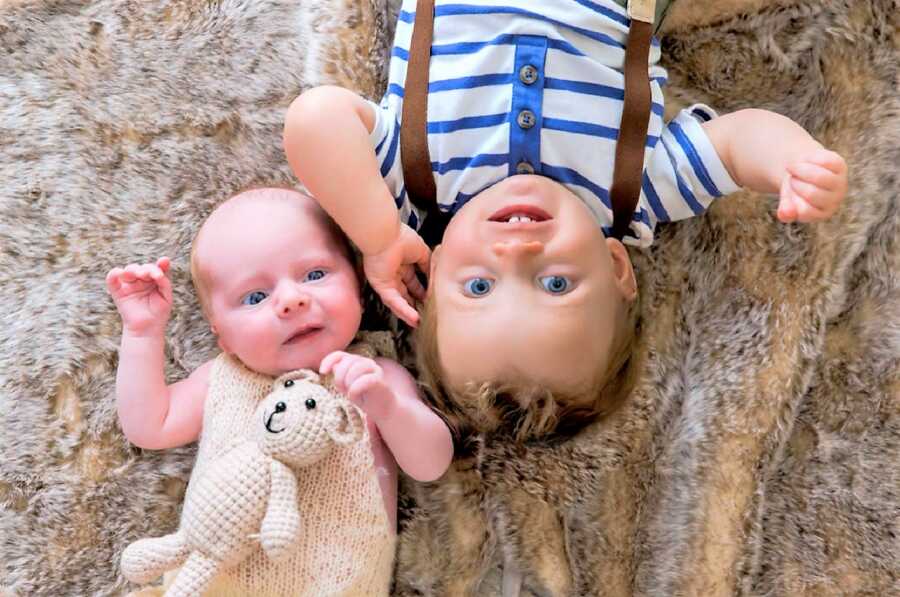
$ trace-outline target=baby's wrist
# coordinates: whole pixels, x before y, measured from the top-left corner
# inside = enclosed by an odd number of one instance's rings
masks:
[[[400,241],[401,235],[401,228],[399,220],[391,223],[391,228],[384,230],[364,246],[359,247],[364,257],[374,257],[383,253]]]
[[[163,322],[162,325],[140,326],[134,327],[133,326],[123,325],[122,340],[145,343],[148,342],[164,342],[166,322]]]

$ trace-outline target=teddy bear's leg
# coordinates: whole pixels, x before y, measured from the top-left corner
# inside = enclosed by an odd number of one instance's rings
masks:
[[[189,552],[184,537],[179,531],[163,537],[142,539],[130,544],[123,552],[121,558],[121,572],[129,581],[140,584],[145,584],[155,579],[168,569],[178,566],[187,558]]]
[[[218,572],[219,562],[197,552],[192,552],[173,583],[165,593],[165,597],[195,597],[202,595]]]

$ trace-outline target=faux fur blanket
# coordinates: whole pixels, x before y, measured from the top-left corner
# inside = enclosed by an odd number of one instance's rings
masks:
[[[513,445],[498,438],[482,438],[474,455],[458,461],[441,481],[425,486],[404,485],[395,592],[399,595],[498,595],[504,568],[522,570],[524,595],[899,595],[900,587],[900,222],[897,203],[900,126],[898,7],[893,0],[676,0],[663,33],[670,107],[700,99],[724,111],[757,105],[790,115],[849,160],[852,192],[840,215],[820,226],[785,226],[775,221],[773,198],[743,194],[720,202],[704,217],[664,228],[650,253],[635,252],[643,304],[638,387],[621,410],[567,442]],[[117,428],[113,396],[119,321],[102,281],[111,265],[173,256],[176,307],[169,329],[168,376],[179,379],[216,352],[188,282],[188,246],[195,229],[218,200],[247,185],[292,182],[280,147],[284,108],[306,86],[331,81],[379,97],[396,6],[381,0],[0,0],[0,304],[0,560],[0,595],[114,595],[128,588],[116,569],[120,550],[136,538],[175,529],[194,448],[151,453],[130,447]]]

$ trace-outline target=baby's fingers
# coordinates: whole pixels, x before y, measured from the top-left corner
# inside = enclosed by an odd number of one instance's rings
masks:
[[[789,166],[787,169],[795,180],[804,182],[825,190],[837,190],[841,184],[841,177],[837,175],[831,170],[823,166],[810,162],[802,162]]]
[[[319,369],[320,374],[325,375],[331,372],[337,363],[349,354],[341,351],[335,351],[330,353],[323,358],[320,364]]]
[[[836,152],[825,149],[821,149],[809,157],[808,161],[821,166],[840,176],[845,175],[847,168],[846,163],[843,157]]]
[[[822,221],[828,218],[830,214],[814,206],[804,199],[796,195],[795,194],[793,199],[797,215],[797,221],[805,223]]]
[[[794,196],[814,210],[813,216],[816,212],[820,212],[821,219],[825,219],[831,215],[836,209],[840,201],[838,193],[834,191],[825,190],[806,182],[792,178],[791,186]]]
[[[106,277],[106,283],[108,292],[112,295],[114,295],[122,288],[122,282],[121,278],[124,271],[123,268],[117,267],[109,271]]]
[[[399,318],[412,327],[416,326],[419,318],[418,314],[401,292],[395,288],[380,289],[379,293],[385,305]]]
[[[401,271],[402,280],[406,288],[410,295],[420,300],[424,300],[426,293],[425,287],[422,284],[417,277],[415,267],[407,266]]]
[[[797,217],[797,213],[793,198],[793,193],[790,186],[790,175],[786,174],[783,179],[780,190],[780,198],[777,215],[780,220],[785,223],[790,223],[796,221]]]

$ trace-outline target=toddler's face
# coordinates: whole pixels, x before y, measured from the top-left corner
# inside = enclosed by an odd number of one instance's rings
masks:
[[[314,213],[281,200],[246,202],[235,206],[207,222],[197,250],[207,281],[208,301],[213,329],[223,350],[236,356],[252,370],[275,376],[299,368],[318,369],[321,359],[332,351],[344,349],[352,340],[360,324],[362,309],[356,273],[331,232]],[[309,199],[298,195],[297,202]]]
[[[452,386],[471,381],[534,381],[559,390],[580,390],[591,383],[610,355],[615,318],[621,315],[623,302],[635,297],[634,279],[627,253],[619,241],[605,239],[591,212],[576,196],[557,183],[538,176],[515,176],[500,182],[471,200],[456,214],[447,227],[442,244],[433,254],[431,284],[437,311],[437,340],[442,367]]]

